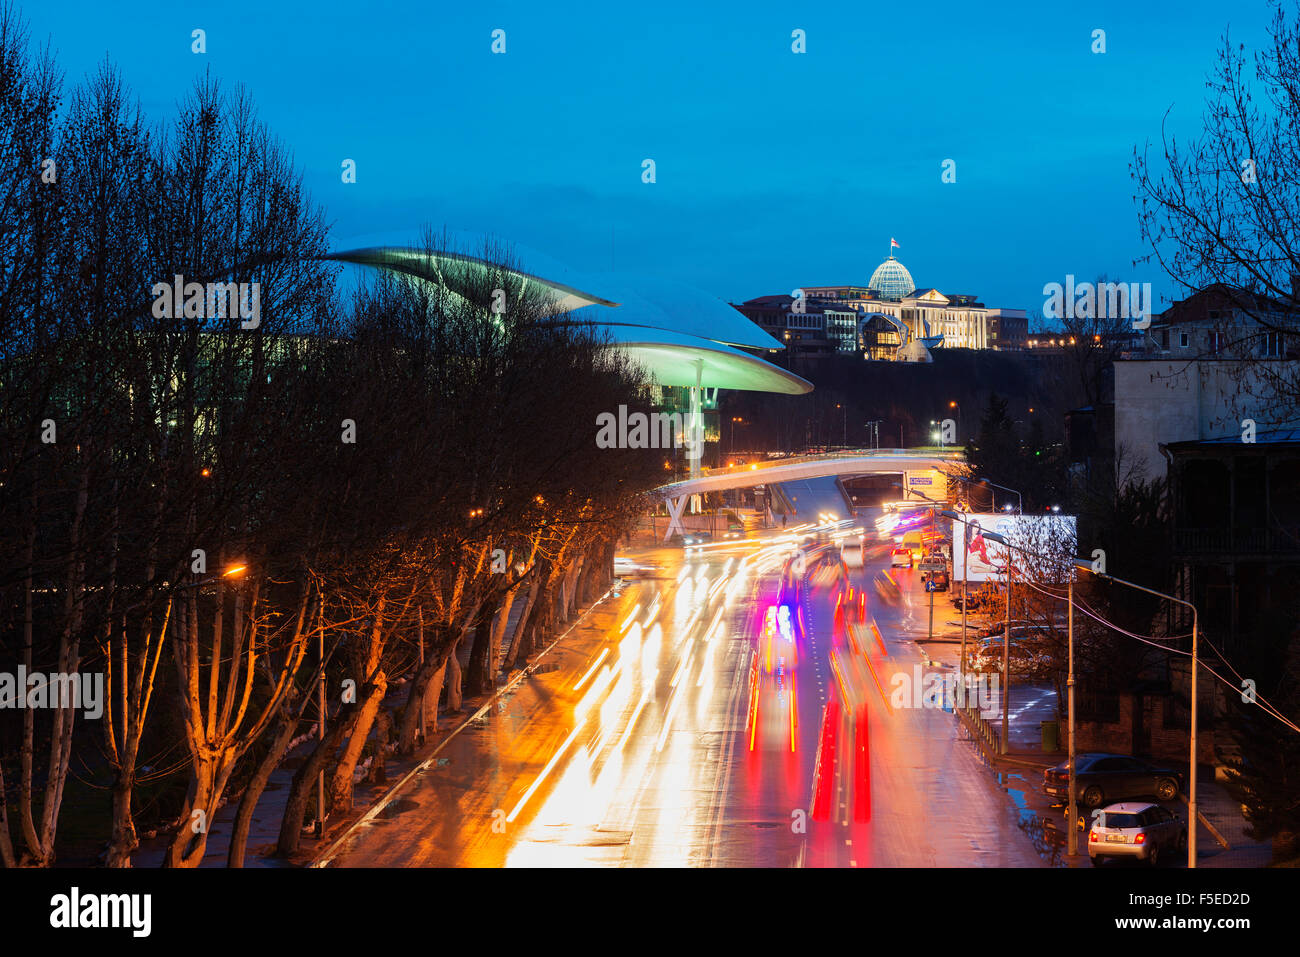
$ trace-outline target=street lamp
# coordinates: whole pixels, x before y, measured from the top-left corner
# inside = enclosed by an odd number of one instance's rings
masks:
[[[1021,493],[1013,489],[990,482],[987,478],[983,478],[975,480],[964,476],[956,475],[951,476],[958,481],[970,484],[978,484],[1000,489],[1007,492],[1017,495],[1018,503],[1017,511],[1023,513]],[[1003,510],[1009,512],[1011,511],[1011,507],[1008,503]],[[991,510],[997,510],[991,507]]]
[[[1100,578],[1138,590],[1156,597],[1162,598],[1190,609],[1192,615],[1191,650],[1191,684],[1188,800],[1188,868],[1196,868],[1197,838],[1196,830],[1198,813],[1197,796],[1198,690],[1199,657],[1198,652],[1198,614],[1195,605],[1188,601],[1099,571],[1092,562],[1077,559],[1073,562],[1076,568],[1087,571]],[[1070,722],[1070,769],[1071,773],[1070,792],[1073,797],[1074,789],[1073,735],[1074,731],[1073,706],[1073,689],[1071,685]],[[1076,823],[1072,820],[1069,825],[1074,828]]]
[[[951,400],[949,403],[949,408],[956,411],[957,418],[956,422],[957,426],[957,444],[960,445],[961,431],[960,425],[961,423],[961,415],[959,403],[955,400]]]
[[[1075,558],[1072,563],[1075,568],[1112,582],[1129,587],[1182,606],[1190,610],[1192,618],[1190,680],[1191,684],[1188,799],[1188,868],[1196,868],[1198,807],[1197,798],[1197,759],[1198,725],[1199,623],[1197,608],[1192,602],[1099,571],[1092,562]],[[1077,853],[1075,737],[1073,655],[1073,577],[1067,581],[1069,664],[1068,668],[1069,754],[1069,827],[1071,856]],[[1012,549],[1030,554],[1027,550],[1013,544],[1000,534],[984,530],[983,536],[1007,547],[1009,562]],[[956,521],[965,521],[957,513],[946,510],[940,513]],[[1004,664],[1004,676],[1010,676]]]

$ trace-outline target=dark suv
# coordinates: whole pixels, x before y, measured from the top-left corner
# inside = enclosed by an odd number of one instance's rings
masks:
[[[1184,775],[1181,771],[1128,756],[1108,753],[1083,753],[1076,756],[1076,796],[1085,807],[1099,807],[1106,803],[1125,799],[1154,796],[1162,801],[1172,801],[1183,791]],[[1044,790],[1048,795],[1068,802],[1068,761],[1044,771]]]

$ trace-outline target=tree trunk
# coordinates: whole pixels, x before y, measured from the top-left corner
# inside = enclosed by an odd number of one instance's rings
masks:
[[[405,756],[413,754],[417,747],[421,712],[426,716],[426,731],[437,731],[438,700],[441,691],[442,679],[446,659],[445,652],[439,652],[436,642],[413,678],[408,692],[398,736],[398,754]],[[435,635],[440,633],[440,629],[433,629]]]
[[[368,777],[369,781],[374,784],[381,784],[386,783],[386,768],[385,764],[388,746],[392,736],[393,723],[389,712],[381,708],[375,719],[375,754]]]
[[[243,868],[247,838],[254,812],[270,776],[279,765],[299,725],[300,717],[293,702],[287,696],[282,707],[284,715],[267,753],[259,764],[242,795],[235,817],[227,862],[229,868]]]
[[[329,757],[333,755],[350,726],[354,724],[360,709],[353,703],[341,709],[328,729],[324,738],[319,740],[308,759],[296,771],[292,780],[275,852],[277,856],[286,857],[295,853],[299,848],[306,807],[319,773]]]
[[[534,611],[540,584],[540,572],[535,568],[529,573],[531,578],[526,600],[513,632],[510,644],[505,653],[502,663],[502,671],[507,672],[513,667],[519,656],[524,637],[530,624],[530,620]]]
[[[445,683],[447,668],[446,657],[445,656],[431,679],[424,698],[424,703],[426,719],[426,728],[436,732],[438,728],[438,719],[443,688]]]
[[[449,713],[455,713],[460,711],[462,704],[462,671],[458,656],[458,650],[463,638],[463,634],[455,640],[447,659],[446,675],[447,697],[447,709]]]
[[[329,790],[329,807],[333,812],[344,813],[351,810],[353,805],[353,773],[387,689],[386,676],[382,670],[376,673],[374,678],[365,688],[365,696],[357,720],[335,770]]]
[[[492,690],[495,690],[501,662],[501,648],[516,590],[512,588],[505,595],[494,619],[492,624],[488,660],[488,676]]]
[[[476,625],[469,658],[469,665],[465,677],[465,694],[473,697],[483,693],[489,688],[488,679],[490,668],[491,642],[495,615],[500,603],[500,596],[494,596],[481,608]]]
[[[120,769],[116,774],[112,789],[112,821],[109,844],[106,850],[104,865],[110,868],[129,868],[131,864],[131,854],[138,846],[138,837],[133,823],[132,798],[134,783],[134,767]]]

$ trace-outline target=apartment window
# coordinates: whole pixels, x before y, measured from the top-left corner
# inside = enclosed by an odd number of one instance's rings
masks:
[[[1208,334],[1208,350],[1210,354],[1216,354],[1221,351],[1223,344],[1223,334],[1216,331]]]
[[[1169,350],[1169,330],[1161,330],[1160,339],[1160,348],[1163,350]]]
[[[1265,334],[1264,347],[1264,356],[1269,357],[1280,358],[1282,354],[1282,334],[1275,331],[1270,331]]]
[[[1189,334],[1186,332],[1181,332],[1179,336],[1179,347],[1185,349],[1189,346]]]

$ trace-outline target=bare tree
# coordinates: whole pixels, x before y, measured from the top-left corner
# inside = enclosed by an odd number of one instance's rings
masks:
[[[1294,362],[1265,362],[1264,342],[1274,334],[1288,338],[1293,347],[1300,329],[1297,289],[1300,265],[1300,7],[1275,0],[1267,48],[1251,53],[1225,35],[1210,80],[1202,133],[1183,145],[1167,132],[1154,159],[1149,143],[1133,154],[1132,173],[1136,187],[1141,234],[1152,250],[1141,262],[1156,262],[1181,291],[1190,293],[1214,287],[1228,307],[1221,322],[1223,345],[1201,353],[1242,360],[1231,367],[1243,392],[1280,419],[1293,417],[1300,402],[1300,371]],[[1232,324],[1228,315],[1235,310],[1247,322]]]

